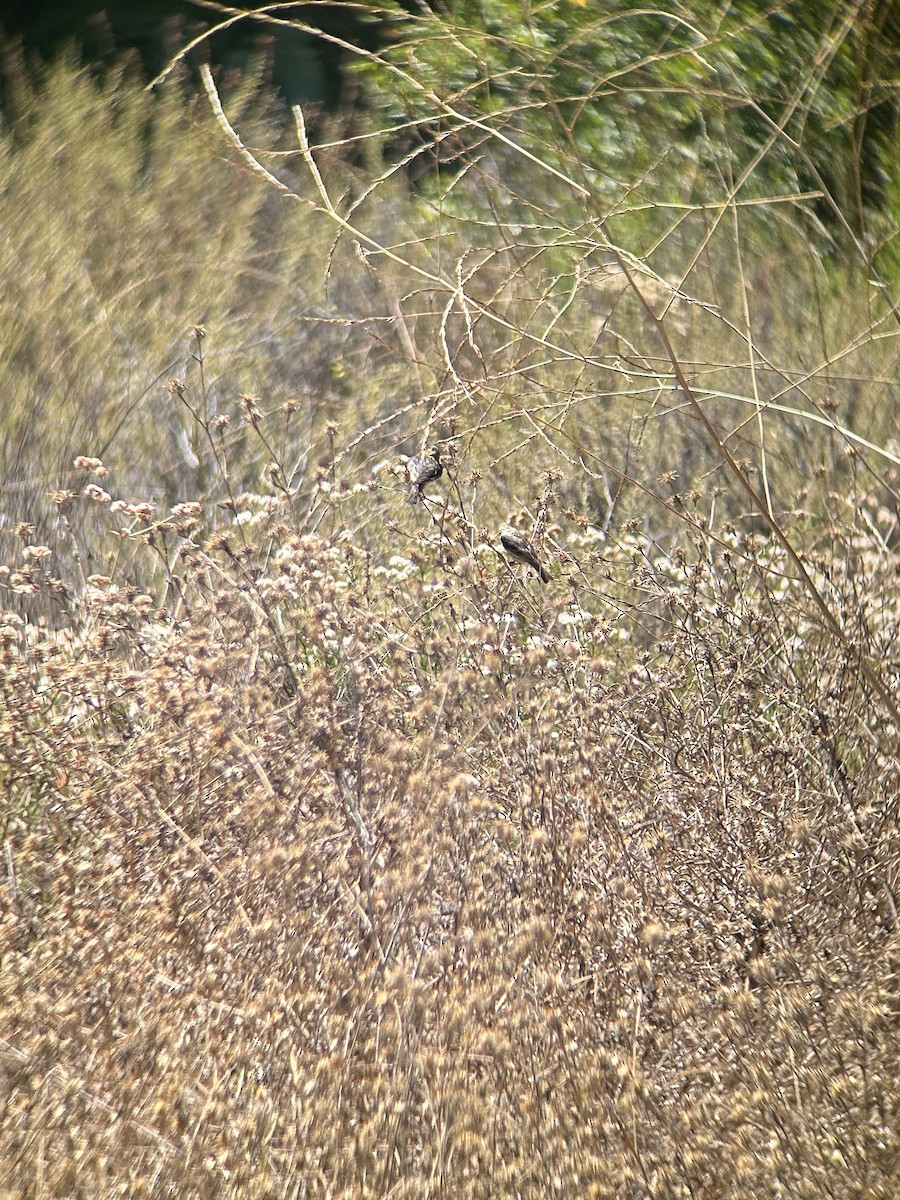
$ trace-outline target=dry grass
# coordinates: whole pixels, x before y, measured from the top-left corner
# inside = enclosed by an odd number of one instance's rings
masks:
[[[41,632],[9,614],[3,627],[2,728],[6,866],[3,925],[3,1184],[10,1195],[741,1195],[888,1196],[897,1177],[897,785],[892,728],[875,721],[854,662],[826,652],[822,633],[803,621],[799,588],[762,586],[772,552],[753,564],[732,551],[699,556],[689,544],[651,562],[639,538],[594,565],[585,537],[569,536],[573,563],[545,589],[507,574],[495,557],[424,548],[420,562],[383,567],[348,534],[332,541],[273,520],[238,552],[222,535],[202,536],[204,514],[180,513],[153,531],[179,543],[178,611],[99,577],[89,580],[65,633]],[[849,607],[876,595],[858,635],[896,670],[897,557],[863,552],[854,573],[831,587]],[[582,569],[640,597],[627,618],[578,606]],[[622,637],[629,624],[660,638],[649,652]],[[47,559],[27,558],[31,583],[46,587]]]
[[[178,368],[158,381],[134,442],[54,432],[65,477],[39,480],[24,449],[5,519],[0,636],[0,820],[0,1196],[389,1197],[892,1198],[900,1183],[900,941],[896,681],[900,670],[896,452],[875,422],[895,375],[893,342],[866,301],[835,308],[799,268],[783,292],[822,301],[817,318],[786,329],[779,294],[758,302],[769,366],[735,334],[728,305],[753,295],[750,269],[730,236],[710,245],[707,266],[717,305],[676,302],[664,320],[678,363],[713,416],[715,440],[703,441],[639,300],[673,298],[662,274],[627,285],[628,259],[597,265],[601,239],[559,239],[525,256],[504,223],[468,225],[403,200],[392,179],[382,212],[361,210],[338,240],[304,225],[305,285],[332,308],[303,308],[309,351],[344,329],[349,355],[324,352],[298,389],[276,368],[258,390],[222,348],[222,328],[271,329],[247,300],[245,260],[202,289],[221,317],[180,344]],[[292,160],[307,221],[342,218],[359,169],[310,151]],[[547,586],[497,553],[496,524],[512,513],[539,545],[552,577]],[[408,506],[401,455],[436,439],[448,465],[426,504]],[[721,448],[743,457],[764,509],[750,511]],[[141,339],[174,339],[161,316],[180,289],[162,287]],[[273,272],[289,221],[257,246]],[[13,384],[25,396],[39,361],[24,354]],[[157,443],[156,412],[189,440]],[[120,370],[99,344],[91,368]],[[250,188],[242,221],[264,203]]]

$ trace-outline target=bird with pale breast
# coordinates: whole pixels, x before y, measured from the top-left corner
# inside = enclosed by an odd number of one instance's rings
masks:
[[[544,584],[550,580],[550,574],[542,564],[533,545],[528,541],[522,533],[510,524],[504,524],[499,531],[501,544],[508,555],[533,567]]]
[[[410,477],[412,481],[412,486],[407,499],[407,503],[414,504],[425,498],[423,489],[425,485],[441,477],[444,472],[439,447],[431,447],[428,452],[415,458],[410,465]]]

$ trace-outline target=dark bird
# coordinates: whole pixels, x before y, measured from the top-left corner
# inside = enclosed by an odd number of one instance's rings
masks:
[[[499,532],[502,545],[507,554],[518,560],[522,561],[533,567],[538,574],[542,582],[547,583],[550,578],[548,571],[542,565],[532,544],[512,525],[506,524],[501,527]]]
[[[443,468],[438,447],[431,447],[427,453],[417,457],[412,462],[410,470],[410,477],[414,483],[408,497],[408,503],[415,504],[424,497],[423,489],[425,485],[439,478],[443,473]]]

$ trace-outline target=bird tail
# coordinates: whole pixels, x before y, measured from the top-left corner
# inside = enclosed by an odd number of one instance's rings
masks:
[[[412,504],[418,503],[421,498],[421,493],[419,488],[417,485],[412,487],[407,499],[407,503]]]
[[[539,577],[543,583],[548,583],[550,580],[550,574],[544,566],[539,564],[538,567]]]

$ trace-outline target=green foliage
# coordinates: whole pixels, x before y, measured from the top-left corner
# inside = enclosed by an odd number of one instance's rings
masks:
[[[827,6],[802,0],[766,8],[754,3],[665,3],[646,11],[621,2],[533,5],[513,0],[503,4],[458,3],[435,15],[421,13],[404,29],[387,61],[400,72],[369,63],[362,68],[372,101],[388,130],[411,118],[440,135],[440,157],[470,153],[483,146],[483,123],[576,182],[588,185],[604,213],[632,192],[646,202],[715,202],[739,187],[742,198],[827,190],[816,207],[832,238],[846,242],[835,207],[863,241],[885,213],[888,181],[897,174],[893,145],[899,116],[891,68],[900,40],[890,3],[874,5],[863,15],[842,0]],[[516,175],[513,159],[501,149],[498,158],[501,176]],[[496,136],[489,151],[498,156]]]

